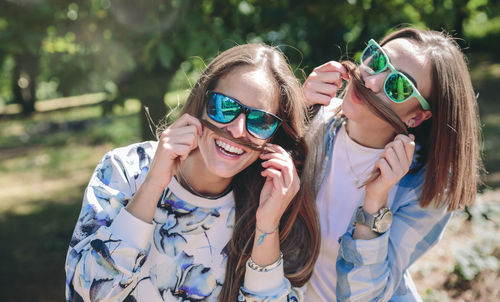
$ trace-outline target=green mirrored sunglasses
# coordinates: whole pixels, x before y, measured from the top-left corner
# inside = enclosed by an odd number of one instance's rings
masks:
[[[361,56],[361,64],[366,67],[365,70],[371,74],[377,74],[382,72],[389,68],[391,72],[388,74],[384,83],[384,91],[390,100],[396,103],[402,103],[414,97],[416,97],[423,109],[428,111],[430,108],[429,104],[419,92],[412,81],[403,73],[399,71],[391,64],[387,55],[379,44],[372,39],[371,39]]]

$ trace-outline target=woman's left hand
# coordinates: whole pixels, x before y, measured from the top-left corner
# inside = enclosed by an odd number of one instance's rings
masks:
[[[266,180],[261,192],[260,197],[259,207],[256,214],[256,222],[258,227],[266,232],[270,232],[274,230],[278,227],[281,217],[287,208],[289,204],[299,190],[300,186],[300,181],[295,166],[291,157],[282,147],[272,144],[266,144],[275,152],[271,153],[262,153],[259,157],[263,160],[262,165],[265,169],[261,174]]]
[[[397,184],[403,176],[407,174],[411,165],[415,148],[414,136],[411,134],[408,136],[400,134],[396,136],[394,140],[386,145],[384,151],[377,162],[375,164],[375,168],[379,168],[380,175],[375,179],[366,185],[366,191],[364,209],[369,213],[373,212],[374,213],[386,205],[388,195],[393,186]]]

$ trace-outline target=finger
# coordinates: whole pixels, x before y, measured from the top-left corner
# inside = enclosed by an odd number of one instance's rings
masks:
[[[290,157],[289,153],[282,147],[279,145],[270,143],[266,143],[266,147],[267,147],[273,151],[273,153],[265,153],[268,154],[272,154],[276,153],[281,154],[285,156]]]
[[[277,158],[282,160],[285,161],[290,160],[293,164],[293,160],[290,154],[287,152],[283,150],[274,149],[268,144],[266,144],[266,148],[267,146],[271,152],[262,153],[258,156],[263,160],[268,160],[273,158]]]
[[[334,97],[336,94],[338,90],[338,86],[334,83],[327,83],[315,81],[313,83],[312,81],[306,83],[306,92],[310,92],[311,91],[314,93],[318,93],[330,96],[330,97]]]
[[[329,72],[333,71],[334,72],[338,72],[342,75],[346,75],[347,74],[347,70],[341,63],[334,61],[330,61],[328,62],[323,64],[319,66],[314,69],[315,72]]]
[[[267,160],[275,158],[277,158],[284,161],[289,161],[294,166],[294,162],[292,156],[291,158],[291,154],[283,150],[279,151],[275,149],[271,149],[271,146],[267,148],[272,152],[264,152],[259,155],[259,157],[263,160]],[[266,144],[266,148],[269,145],[267,144]]]
[[[387,148],[382,155],[382,158],[384,158],[390,166],[391,170],[396,170],[397,168],[400,164],[399,160],[393,148],[391,147],[389,148]]]
[[[198,135],[198,130],[196,126],[192,125],[186,125],[188,126],[184,126],[176,128],[168,128],[162,132],[161,137],[160,135],[160,140],[166,138],[174,136],[193,134],[194,135]]]
[[[171,125],[172,128],[176,128],[184,126],[191,125],[195,126],[199,135],[201,136],[202,134],[203,128],[201,122],[196,118],[186,113],[179,118]]]
[[[406,156],[409,162],[411,163],[413,159],[413,156],[415,148],[414,135],[411,134],[408,136],[400,134],[396,136],[395,140],[399,140],[403,142],[405,151],[406,152]]]
[[[193,149],[197,147],[198,138],[199,136],[195,133],[197,132],[188,132],[186,133],[171,133],[167,136],[163,137],[160,141],[161,143],[174,144],[183,144],[188,145]]]
[[[318,93],[305,90],[304,91],[304,95],[306,99],[308,107],[317,104],[327,106],[329,105],[332,98],[328,95],[326,95]]]
[[[192,149],[190,145],[186,144],[176,144],[166,143],[162,145],[165,150],[168,150],[171,159],[174,160],[179,156],[182,160],[185,159]]]
[[[380,174],[385,177],[389,177],[393,174],[392,171],[392,170],[389,164],[385,158],[381,158],[376,162],[374,166],[380,170]]]
[[[273,181],[273,185],[274,189],[280,190],[282,193],[284,190],[285,186],[281,171],[272,168],[268,168],[261,172],[262,177],[271,178]]]
[[[393,149],[398,159],[398,160],[401,164],[408,165],[409,160],[410,161],[407,156],[403,141],[399,140],[395,140],[393,143],[391,148]]]
[[[285,161],[275,158],[263,162],[262,165],[265,168],[272,168],[281,172],[283,178],[283,182],[285,187],[290,187],[294,180],[295,168],[292,162],[288,161]]]
[[[340,72],[336,71],[329,72],[325,72],[317,71],[317,75],[316,79],[318,82],[318,80],[324,83],[337,85],[342,84],[342,77]]]

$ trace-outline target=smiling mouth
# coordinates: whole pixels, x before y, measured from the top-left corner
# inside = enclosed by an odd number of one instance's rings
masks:
[[[215,139],[215,143],[220,151],[224,154],[230,156],[238,156],[242,155],[245,151],[244,150],[234,146],[228,144],[218,139]]]

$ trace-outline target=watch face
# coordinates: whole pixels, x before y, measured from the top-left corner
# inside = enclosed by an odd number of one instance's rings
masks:
[[[390,227],[392,223],[392,213],[387,207],[383,213],[381,213],[381,214],[377,220],[376,219],[375,226],[378,232],[383,233],[387,231]]]

